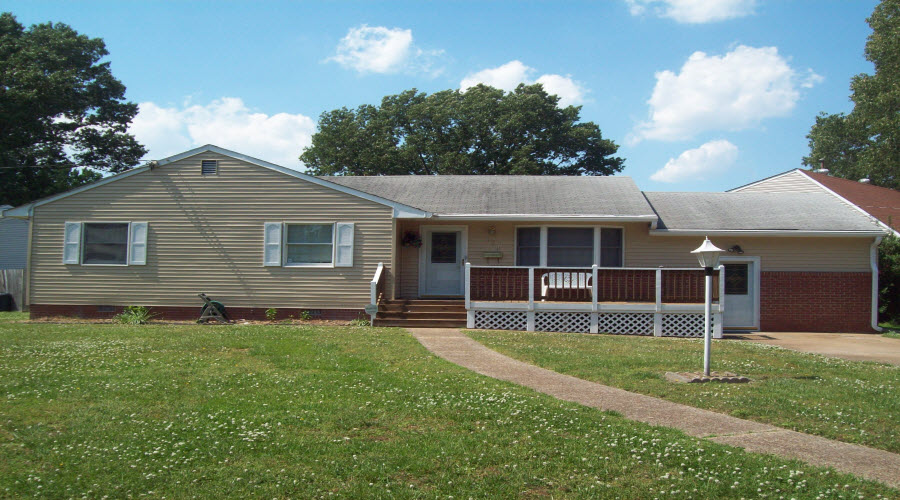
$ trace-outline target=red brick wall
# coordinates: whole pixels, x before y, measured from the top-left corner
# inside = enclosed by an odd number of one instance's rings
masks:
[[[34,319],[50,317],[109,318],[122,312],[123,306],[73,305],[58,305],[32,304],[30,310],[30,317]],[[360,317],[369,318],[363,310],[347,309],[324,309],[314,310],[310,309],[278,308],[276,320],[287,319],[290,315],[298,319],[303,310],[310,312],[313,319],[341,320],[352,320]],[[196,306],[174,307],[167,306],[149,307],[151,313],[156,314],[156,319],[171,320],[195,320],[200,317],[201,305]],[[226,307],[226,312],[232,320],[266,320],[265,308]]]
[[[762,272],[760,292],[760,326],[763,331],[857,332],[872,332],[871,323],[871,273],[831,272]]]

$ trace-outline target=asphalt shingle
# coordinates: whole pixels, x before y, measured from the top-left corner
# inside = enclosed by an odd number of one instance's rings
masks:
[[[447,175],[443,176],[324,176],[319,178],[439,215],[548,215],[609,216],[621,217],[653,215],[653,211],[632,179],[626,176],[464,176]]]
[[[717,193],[701,192],[644,192],[660,219],[658,229],[683,230],[786,230],[809,231],[879,231],[873,220],[827,193],[774,193],[740,192]]]

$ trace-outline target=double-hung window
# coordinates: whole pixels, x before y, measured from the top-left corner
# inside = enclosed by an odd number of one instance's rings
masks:
[[[558,228],[550,227],[547,232],[547,265],[554,267],[589,267],[593,264],[594,246],[594,228]]]
[[[285,265],[305,265],[332,264],[334,252],[334,224],[286,224],[285,250]]]
[[[624,261],[623,228],[594,227],[519,227],[516,232],[516,266],[581,267],[589,267],[595,263],[602,267],[623,267]]]
[[[520,266],[540,266],[540,251],[541,247],[540,240],[541,227],[521,227],[517,228],[516,249],[516,263]]]
[[[82,264],[127,265],[129,223],[83,223],[84,232],[83,239],[83,251]]]
[[[145,265],[147,261],[148,237],[148,222],[65,222],[62,253],[64,264],[89,265]]]

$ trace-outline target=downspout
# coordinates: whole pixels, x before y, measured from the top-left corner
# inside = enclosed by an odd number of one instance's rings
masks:
[[[878,325],[878,300],[879,296],[878,275],[878,246],[884,236],[876,236],[870,247],[870,262],[872,277],[872,297],[871,326],[876,332],[880,332],[884,330]]]

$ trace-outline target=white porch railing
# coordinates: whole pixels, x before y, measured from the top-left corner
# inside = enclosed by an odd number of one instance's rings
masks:
[[[374,324],[374,320],[376,319],[380,289],[383,282],[382,277],[384,269],[384,265],[380,262],[377,266],[374,276],[370,283],[370,304],[367,309],[369,312],[371,324]]]
[[[667,336],[703,336],[704,273],[702,268],[626,268],[580,267],[473,266],[467,262],[465,270],[465,300],[469,328],[518,329],[533,331],[576,331]],[[720,266],[712,309],[715,338],[721,338],[724,307],[724,267]]]

